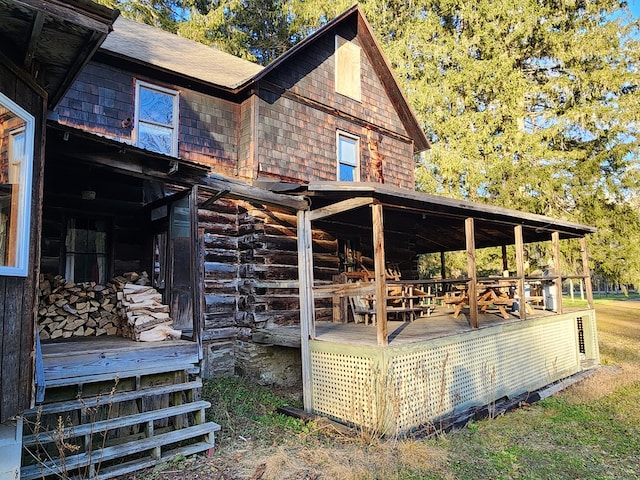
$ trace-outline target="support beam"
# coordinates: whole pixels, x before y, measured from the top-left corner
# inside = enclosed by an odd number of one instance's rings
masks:
[[[525,275],[524,266],[524,252],[523,229],[521,225],[514,226],[514,232],[516,256],[516,266],[518,281],[519,303],[519,315],[521,320],[526,320],[526,300],[525,283],[524,279]]]
[[[315,338],[314,300],[313,293],[313,266],[312,233],[311,224],[308,211],[302,210],[297,212],[297,234],[299,289],[301,345],[303,400],[305,411],[311,412],[313,407],[312,396],[312,383],[311,362],[309,346],[309,338]]]
[[[501,245],[502,262],[503,275],[508,277],[508,269],[509,271],[507,252],[507,247],[506,245]]]
[[[589,264],[589,255],[586,236],[580,239],[581,253],[583,266],[583,270],[584,280],[587,297],[587,301],[590,309],[594,309],[593,287],[592,286],[591,276]]]
[[[374,263],[374,274],[376,295],[377,345],[384,346],[388,345],[387,307],[387,292],[385,268],[384,229],[383,224],[383,205],[377,202],[371,206],[372,210]]]
[[[475,236],[474,219],[470,217],[465,220],[466,253],[467,255],[467,265],[469,282],[467,290],[468,292],[470,312],[469,317],[470,324],[472,328],[478,328],[477,287],[477,271],[476,264],[475,241]]]
[[[440,255],[440,270],[441,278],[443,279],[447,278],[446,267],[446,261],[445,252],[441,250]],[[443,287],[444,289],[444,284]]]
[[[312,221],[324,218],[333,215],[372,204],[373,202],[373,198],[352,198],[323,207],[318,208],[310,212],[310,220]]]
[[[556,311],[559,315],[563,313],[562,294],[562,278],[561,273],[560,250],[560,235],[558,231],[554,231],[552,234],[552,245],[554,280],[554,288],[556,296]]]

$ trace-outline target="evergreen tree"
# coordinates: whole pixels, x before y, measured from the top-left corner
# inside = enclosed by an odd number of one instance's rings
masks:
[[[416,171],[417,188],[424,191],[496,204],[594,225],[601,229],[589,242],[599,273],[617,281],[638,282],[640,278],[640,259],[639,172],[638,166],[640,99],[638,68],[640,64],[639,23],[631,18],[626,2],[613,0],[526,0],[499,2],[488,0],[363,0],[362,6],[433,146],[419,158]],[[225,0],[101,0],[124,7],[123,13],[265,65],[353,3],[348,0]]]

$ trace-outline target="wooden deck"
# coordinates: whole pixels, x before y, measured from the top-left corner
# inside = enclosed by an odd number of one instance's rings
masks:
[[[46,386],[74,385],[85,381],[95,381],[100,377],[111,378],[114,373],[124,377],[130,372],[140,375],[185,369],[193,370],[199,364],[198,345],[194,342],[186,340],[178,340],[159,342],[136,342],[122,337],[113,336],[109,337],[87,337],[56,342],[42,342],[42,355]]]
[[[468,316],[468,308],[463,309],[456,319],[454,315],[454,310],[446,307],[439,306],[430,316],[422,316],[411,322],[388,320],[389,346],[405,345],[432,339],[454,335],[473,330],[469,323]],[[316,340],[352,345],[373,346],[377,345],[376,327],[372,325],[365,325],[361,323],[335,323],[320,320],[316,324]],[[253,335],[253,341],[259,343],[300,348],[300,329],[298,325],[290,325],[258,330]],[[520,318],[515,313],[510,313],[508,319],[504,319],[498,310],[490,310],[485,313],[479,314],[479,329],[508,323],[519,322]],[[556,315],[556,313],[539,308],[535,308],[533,314],[527,314],[527,320]]]

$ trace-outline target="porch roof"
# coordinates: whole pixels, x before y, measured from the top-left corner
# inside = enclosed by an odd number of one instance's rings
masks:
[[[410,234],[415,240],[418,253],[465,250],[465,231],[464,222],[466,218],[473,218],[475,224],[476,246],[480,248],[514,244],[514,226],[523,226],[523,238],[526,243],[549,240],[552,232],[558,232],[561,238],[580,238],[597,230],[593,227],[564,220],[500,207],[444,197],[376,183],[326,182],[312,182],[301,187],[298,193],[303,193],[311,200],[311,211],[350,199],[362,199],[362,204],[356,208],[338,208],[326,221],[362,228],[371,227],[370,214],[362,215],[366,199],[383,204],[385,213],[384,228],[386,233]]]
[[[119,12],[86,0],[44,1],[28,0],[0,0],[0,43],[7,47],[2,50],[11,57],[8,59],[25,72],[38,71],[36,81],[39,86],[48,96],[48,106],[51,110],[64,95],[78,74],[107,36]],[[0,59],[5,63],[4,57],[0,54]]]

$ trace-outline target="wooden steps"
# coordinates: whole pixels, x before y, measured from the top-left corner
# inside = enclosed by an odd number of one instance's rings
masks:
[[[171,460],[176,454],[187,455],[211,450],[215,444],[214,434],[221,428],[217,424],[206,420],[205,409],[211,405],[198,397],[203,382],[191,373],[189,368],[152,373],[145,368],[138,372],[127,373],[124,377],[99,375],[81,377],[83,383],[75,385],[58,385],[48,390],[43,404],[26,412],[23,439],[23,462],[20,479],[72,478],[111,478]]]

